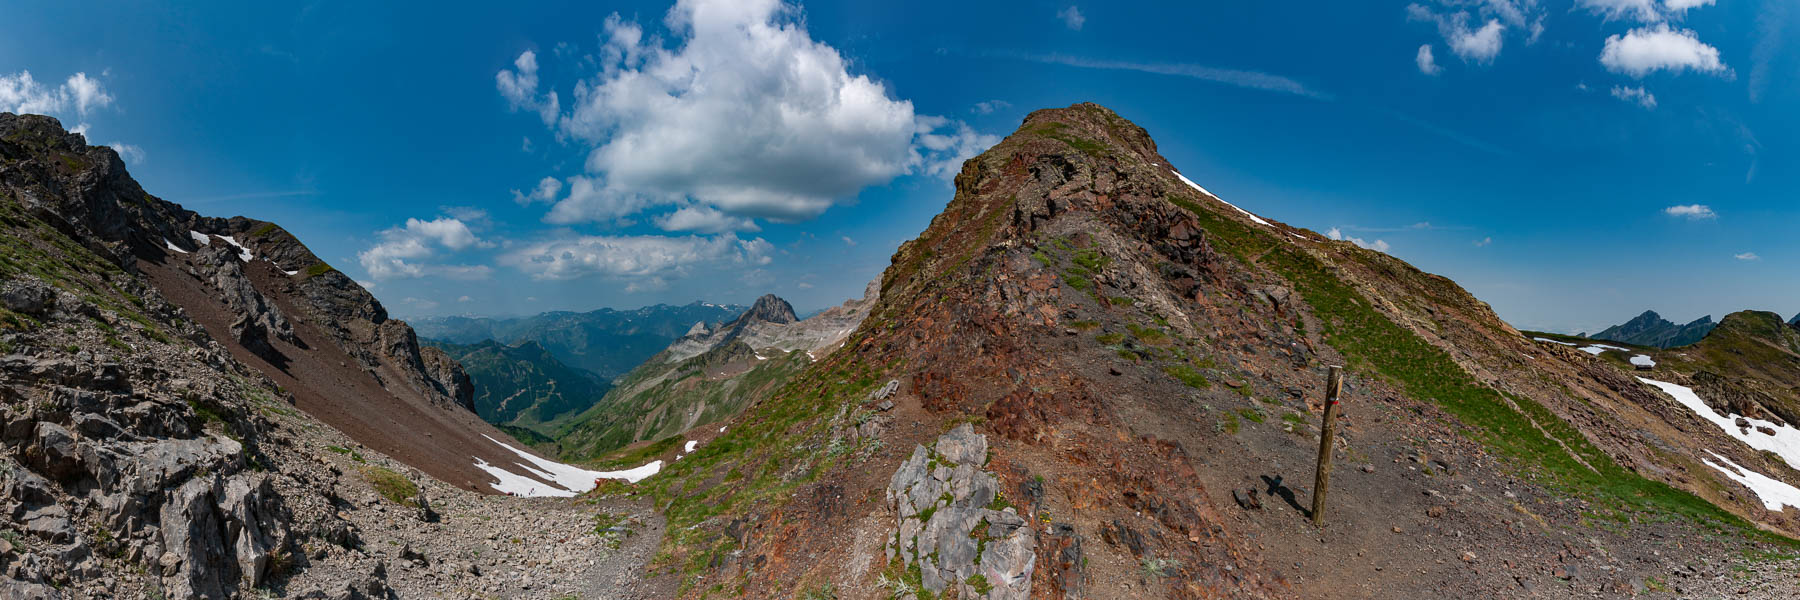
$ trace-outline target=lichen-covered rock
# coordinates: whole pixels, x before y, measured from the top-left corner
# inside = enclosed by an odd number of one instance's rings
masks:
[[[896,470],[887,489],[887,498],[898,519],[894,536],[887,549],[888,556],[919,571],[921,585],[935,594],[955,586],[960,597],[1023,599],[1030,596],[1031,574],[1035,566],[1036,535],[1025,518],[999,500],[999,483],[993,474],[981,469],[986,461],[986,438],[964,423],[938,439],[931,448],[916,446],[911,456]]]

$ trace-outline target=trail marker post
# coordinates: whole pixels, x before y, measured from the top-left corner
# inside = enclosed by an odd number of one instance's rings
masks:
[[[1320,437],[1320,446],[1311,510],[1311,519],[1315,525],[1322,526],[1332,464],[1332,456],[1342,383],[1342,367],[1331,366],[1328,373],[1323,420]]]

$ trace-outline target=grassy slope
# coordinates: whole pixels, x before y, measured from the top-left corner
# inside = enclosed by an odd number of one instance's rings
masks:
[[[1415,398],[1434,400],[1461,421],[1470,436],[1512,460],[1528,478],[1621,512],[1682,516],[1710,526],[1724,526],[1766,536],[1744,520],[1685,491],[1644,478],[1619,466],[1571,426],[1531,399],[1499,392],[1481,385],[1440,349],[1384,317],[1356,290],[1332,274],[1332,267],[1310,254],[1241,223],[1222,218],[1188,199],[1172,196],[1171,200],[1196,214],[1221,248],[1242,260],[1257,257],[1257,263],[1290,280],[1323,323],[1325,339],[1352,362],[1350,368],[1385,379]],[[1355,257],[1367,251],[1351,250],[1344,256]]]
[[[593,460],[638,441],[659,439],[681,432],[691,411],[700,411],[696,424],[714,423],[734,416],[752,401],[766,397],[809,363],[804,351],[757,361],[751,350],[739,341],[734,343],[672,365],[654,359],[618,380],[615,387],[589,409],[552,424],[555,438],[565,460]],[[733,361],[749,362],[750,370],[727,379],[712,379],[707,372]]]
[[[461,363],[475,383],[477,412],[488,422],[517,429],[530,429],[543,438],[552,435],[560,418],[566,418],[596,405],[610,388],[610,383],[596,374],[563,364],[547,352],[534,352],[526,347],[510,347],[491,342],[471,345],[431,342]],[[502,408],[501,401],[521,395]]]

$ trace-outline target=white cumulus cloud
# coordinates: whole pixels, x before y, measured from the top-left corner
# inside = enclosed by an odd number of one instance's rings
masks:
[[[1421,72],[1427,75],[1438,75],[1441,71],[1441,67],[1436,64],[1431,44],[1425,44],[1420,46],[1417,52],[1415,60],[1418,68]]]
[[[753,219],[728,215],[710,207],[702,206],[686,206],[668,214],[655,218],[656,225],[666,231],[688,231],[702,233],[723,233],[733,231],[761,231]]]
[[[359,262],[374,280],[443,276],[460,279],[479,279],[488,276],[490,268],[480,265],[435,264],[429,261],[445,250],[453,252],[476,247],[492,247],[491,243],[481,241],[462,220],[451,217],[442,217],[428,221],[414,218],[408,218],[404,225],[384,230],[377,235],[382,241],[358,254]]]
[[[1463,59],[1476,62],[1490,62],[1501,52],[1503,40],[1501,35],[1505,28],[1498,20],[1491,20],[1476,30],[1459,29],[1449,36],[1448,42],[1455,53]]]
[[[1656,0],[1577,0],[1577,4],[1588,9],[1591,13],[1601,16],[1606,20],[1631,19],[1646,22],[1656,22],[1664,19]]]
[[[1753,261],[1760,260],[1760,256],[1753,252],[1745,252],[1743,253],[1735,254],[1734,258],[1741,261]]]
[[[95,109],[111,105],[114,99],[97,80],[79,72],[53,88],[35,80],[28,70],[11,74],[0,75],[0,111],[19,113],[45,114],[55,116],[64,114],[73,109],[78,116],[85,116]]]
[[[554,124],[560,112],[560,103],[556,92],[552,90],[540,95],[537,90],[539,86],[538,67],[535,53],[527,49],[514,61],[514,69],[508,70],[503,69],[496,74],[496,86],[503,98],[507,100],[512,110],[527,110],[537,113],[546,125]],[[525,147],[530,147],[528,138]]]
[[[1614,86],[1610,89],[1612,96],[1621,100],[1634,103],[1646,109],[1653,109],[1658,105],[1654,95],[1641,86],[1637,87]]]
[[[1717,218],[1717,214],[1709,206],[1700,204],[1692,204],[1690,205],[1682,205],[1670,206],[1664,209],[1664,213],[1670,216],[1682,218],[1689,220],[1709,220]]]
[[[618,219],[657,205],[692,202],[735,217],[795,221],[811,218],[868,186],[882,184],[900,175],[924,171],[937,172],[985,138],[965,135],[960,123],[916,114],[910,101],[895,98],[878,80],[850,72],[850,64],[834,47],[810,38],[797,7],[774,0],[680,0],[665,17],[676,46],[613,14],[605,22],[601,49],[588,76],[575,84],[569,109],[555,120],[558,136],[592,147],[584,166],[590,175],[568,181],[569,196],[559,201],[544,220],[560,224]],[[554,92],[539,94],[537,57],[528,52],[495,79],[502,95],[517,108],[542,108],[555,101]]]
[[[1729,68],[1721,61],[1719,49],[1699,41],[1694,31],[1673,29],[1665,23],[1652,26],[1633,29],[1622,36],[1615,34],[1606,39],[1599,61],[1611,71],[1641,78],[1654,71],[1667,70],[1676,73],[1688,70],[1704,73],[1729,75]]]
[[[535,188],[528,192],[523,192],[519,190],[512,190],[513,201],[521,205],[527,205],[535,203],[549,203],[555,201],[563,187],[563,182],[553,177],[544,177]]]

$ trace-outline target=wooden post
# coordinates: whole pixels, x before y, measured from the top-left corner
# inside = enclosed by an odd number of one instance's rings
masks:
[[[1329,369],[1326,391],[1323,421],[1321,426],[1320,445],[1315,482],[1312,499],[1311,518],[1315,525],[1323,525],[1326,497],[1328,492],[1339,400],[1342,384],[1342,367],[1332,365]]]

